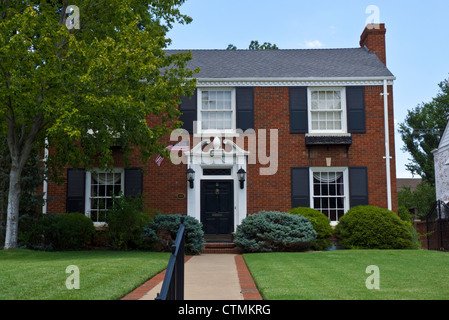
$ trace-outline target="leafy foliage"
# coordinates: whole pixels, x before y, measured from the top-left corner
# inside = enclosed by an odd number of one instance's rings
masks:
[[[166,251],[170,251],[175,240],[181,223],[181,219],[182,215],[178,214],[174,215],[171,214],[167,215],[157,215],[154,219],[154,221],[150,223],[143,228],[142,238],[148,242],[155,242],[159,250]],[[185,234],[185,251],[189,254],[197,254],[202,253],[204,241],[204,233],[202,229],[202,224],[196,219],[190,216],[184,216]]]
[[[333,245],[330,238],[334,233],[334,231],[330,224],[330,219],[319,211],[311,208],[305,207],[298,207],[290,210],[289,213],[296,214],[306,217],[310,220],[313,227],[317,234],[317,240],[311,244],[312,249],[317,250],[323,250]]]
[[[428,214],[436,200],[436,193],[435,186],[430,184],[431,183],[421,182],[414,191],[411,191],[410,187],[404,187],[398,191],[398,205],[406,207],[408,209],[417,208],[418,215],[422,220]]]
[[[115,249],[123,250],[134,249],[140,249],[144,247],[140,235],[142,232],[144,226],[149,223],[150,217],[146,215],[142,212],[142,199],[139,197],[133,197],[129,198],[121,195],[118,197],[113,197],[113,207],[107,211],[106,221],[107,223],[106,236],[110,246]]]
[[[272,44],[268,42],[263,42],[265,43],[261,44],[256,40],[252,40],[248,48],[250,50],[274,50],[279,49],[276,44]],[[237,48],[235,45],[231,44],[229,44],[227,48],[227,50],[237,50]]]
[[[139,155],[144,162],[153,154],[163,154],[164,147],[160,141],[161,137],[180,125],[178,107],[181,96],[188,96],[193,93],[195,85],[194,74],[196,70],[187,70],[186,63],[192,58],[189,53],[166,54],[165,50],[170,42],[166,35],[174,23],[189,23],[191,18],[180,13],[179,8],[186,0],[155,1],[151,0],[107,1],[80,0],[75,3],[79,10],[80,29],[66,27],[68,1],[51,1],[25,0],[21,1],[0,1],[0,131],[7,136],[11,165],[14,189],[9,190],[9,198],[13,204],[8,215],[7,240],[4,247],[12,248],[16,246],[17,226],[20,198],[19,182],[25,164],[29,158],[32,150],[43,150],[44,145],[51,150],[47,163],[49,176],[56,180],[65,166],[92,168],[94,165],[103,169],[113,162],[111,146],[120,144],[125,165],[131,155]]]
[[[59,214],[51,214],[43,215],[38,224],[27,237],[26,245],[32,249],[47,250],[54,250],[58,251],[69,250],[75,250],[86,249],[91,243],[95,235],[95,229],[91,220],[83,214],[79,213],[61,213]]]
[[[340,218],[339,223],[336,228],[337,235],[340,239],[340,244],[346,248],[361,249],[409,249],[414,248],[411,231],[409,227],[410,223],[403,221],[393,212],[389,210],[373,206],[357,206],[350,209],[344,216]]]
[[[434,172],[434,161],[432,151],[437,148],[441,137],[446,126],[449,113],[449,88],[448,81],[444,81],[439,84],[440,91],[432,101],[416,106],[413,110],[409,110],[404,122],[399,125],[399,132],[404,143],[403,151],[410,153],[412,157],[411,162],[405,166],[410,172],[421,176],[423,180],[433,185],[435,181]]]
[[[260,252],[283,251],[300,251],[307,250],[312,242],[316,241],[316,234],[309,219],[300,215],[293,215],[289,213],[269,211],[263,211],[255,214],[247,216],[237,228],[235,241],[236,245],[246,252]]]

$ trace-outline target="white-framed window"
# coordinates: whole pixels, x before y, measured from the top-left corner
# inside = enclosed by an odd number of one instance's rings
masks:
[[[346,92],[345,88],[326,88],[308,88],[308,99],[309,103],[308,107],[309,115],[309,133],[347,133],[346,116]]]
[[[348,173],[348,169],[345,167],[318,167],[314,168],[310,168],[310,181],[311,191],[310,193],[311,199],[310,203],[313,208],[320,211],[330,219],[332,225],[336,225],[339,220],[349,208],[349,196]]]
[[[205,133],[212,133],[216,132],[227,133],[231,133],[235,131],[236,125],[235,88],[202,88],[198,90],[198,132]]]
[[[106,214],[108,209],[112,208],[113,202],[113,196],[119,196],[124,190],[124,172],[123,168],[115,168],[108,171],[95,170],[86,172],[86,215],[91,218],[95,225],[104,224],[106,220]]]

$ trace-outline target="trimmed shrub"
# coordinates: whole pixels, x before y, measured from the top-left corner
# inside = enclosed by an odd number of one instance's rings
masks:
[[[413,244],[411,231],[408,224],[400,219],[395,213],[389,210],[373,206],[357,206],[352,208],[340,219],[336,229],[337,235],[340,239],[340,244],[346,248],[361,249],[410,249],[415,248]]]
[[[144,226],[150,222],[150,217],[144,214],[141,209],[142,207],[142,199],[138,197],[126,197],[122,195],[118,197],[114,197],[113,202],[114,203],[113,208],[107,211],[106,221],[108,226],[106,230],[106,236],[111,247],[118,250],[141,249],[147,249],[140,236]]]
[[[330,238],[334,233],[334,231],[330,224],[330,219],[318,210],[306,207],[298,207],[290,210],[289,213],[294,214],[298,214],[307,218],[310,220],[313,227],[317,234],[316,241],[311,243],[311,248],[315,250],[323,250],[327,248],[333,246]]]
[[[36,228],[28,238],[27,242],[27,246],[33,249],[44,250],[54,250],[58,251],[65,250],[75,250],[86,249],[91,243],[95,235],[95,229],[91,220],[83,214],[79,213],[60,213],[58,214],[48,214],[43,216],[39,221]]]
[[[312,242],[316,241],[316,234],[309,219],[299,215],[293,215],[289,213],[268,211],[264,211],[248,216],[247,216],[237,228],[235,241],[236,245],[246,252],[261,252],[284,251],[303,251],[309,249]]]
[[[158,250],[165,251],[171,251],[171,247],[174,243],[181,223],[181,219],[182,215],[178,214],[170,214],[168,215],[157,215],[152,222],[143,227],[143,231],[141,237],[145,243],[155,243]],[[196,218],[189,216],[184,216],[185,234],[185,252],[188,254],[200,254],[204,248],[204,233],[202,229],[202,225]]]

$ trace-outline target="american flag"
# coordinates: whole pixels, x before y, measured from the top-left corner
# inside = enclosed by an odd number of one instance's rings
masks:
[[[174,145],[170,145],[165,148],[166,149],[172,151],[188,151],[190,150],[190,146],[188,141],[182,141]],[[164,157],[160,155],[158,155],[155,160],[156,163],[159,167],[164,159]]]

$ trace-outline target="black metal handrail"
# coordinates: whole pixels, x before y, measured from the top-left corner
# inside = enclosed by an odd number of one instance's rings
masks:
[[[157,295],[156,300],[184,300],[184,260],[185,238],[184,234],[185,228],[184,221],[185,217],[181,217],[181,222],[176,238],[175,243],[171,247],[171,254],[166,271],[161,290]]]

